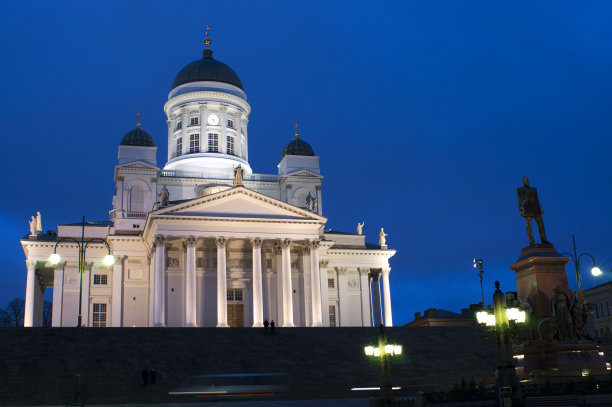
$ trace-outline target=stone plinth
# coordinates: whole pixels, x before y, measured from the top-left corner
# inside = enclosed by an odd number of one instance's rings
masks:
[[[517,294],[519,301],[527,301],[533,306],[533,315],[540,319],[551,316],[551,299],[553,292],[553,288],[557,283],[561,283],[563,291],[569,296],[570,294],[565,266],[569,259],[568,257],[564,257],[555,250],[552,244],[537,244],[522,249],[519,259],[509,267],[516,272],[517,284]]]
[[[519,380],[531,379],[537,383],[556,378],[563,382],[568,377],[578,378],[583,377],[587,373],[600,378],[605,378],[609,376],[604,356],[600,354],[600,348],[595,343],[550,343],[548,344],[531,344],[527,346],[514,347],[513,352],[515,356],[516,370]]]

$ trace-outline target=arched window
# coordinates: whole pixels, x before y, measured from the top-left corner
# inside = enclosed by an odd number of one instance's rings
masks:
[[[130,192],[130,211],[135,212],[144,212],[144,189],[140,186],[136,185],[131,187]]]

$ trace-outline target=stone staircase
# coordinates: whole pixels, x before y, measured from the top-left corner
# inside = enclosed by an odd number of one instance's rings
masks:
[[[289,380],[290,391],[280,397],[300,399],[315,398],[369,397],[375,393],[349,391],[351,387],[379,386],[378,361],[365,357],[363,347],[377,342],[378,328],[277,328],[274,334],[251,328],[82,328],[0,328],[0,405],[34,404],[62,404],[74,402],[78,390],[80,399],[86,403],[139,403],[180,401],[167,393],[195,375],[233,373],[285,372]],[[391,368],[393,384],[403,386],[398,396],[412,394],[419,390],[439,390],[460,382],[462,377],[478,379],[493,374],[495,365],[495,344],[484,336],[477,327],[397,327],[384,330],[391,341],[403,344],[403,354],[392,361]],[[142,386],[141,371],[154,368],[157,374],[156,385]]]

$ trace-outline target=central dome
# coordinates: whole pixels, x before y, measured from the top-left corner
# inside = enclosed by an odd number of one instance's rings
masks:
[[[212,50],[205,48],[202,59],[194,61],[185,66],[178,74],[173,82],[172,89],[188,83],[204,81],[211,81],[225,83],[235,86],[244,91],[241,80],[232,68],[221,62],[212,58]]]

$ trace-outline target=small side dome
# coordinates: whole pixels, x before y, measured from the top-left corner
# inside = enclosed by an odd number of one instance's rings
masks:
[[[120,145],[132,146],[149,147],[155,147],[154,141],[150,135],[138,126],[126,134],[121,141]]]
[[[312,156],[315,155],[313,150],[311,146],[306,142],[299,138],[298,124],[296,121],[296,126],[295,139],[288,144],[283,151],[282,158],[283,158],[287,155]]]
[[[288,155],[315,156],[314,152],[312,148],[308,143],[304,141],[299,138],[297,138],[290,142],[285,148],[282,155],[283,159],[286,155]]]

